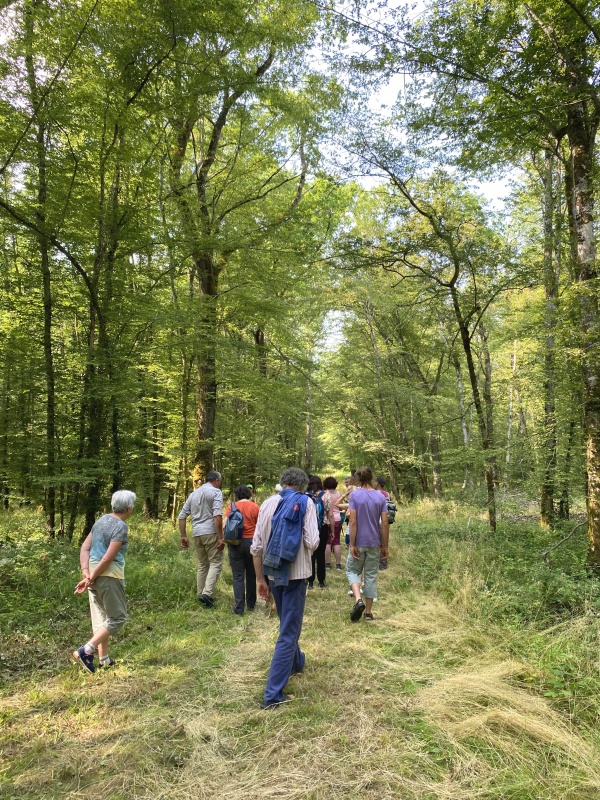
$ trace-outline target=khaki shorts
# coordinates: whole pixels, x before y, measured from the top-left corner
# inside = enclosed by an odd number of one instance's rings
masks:
[[[93,633],[96,633],[102,626],[112,634],[119,630],[127,620],[127,605],[124,585],[124,581],[116,578],[99,576],[88,590]]]

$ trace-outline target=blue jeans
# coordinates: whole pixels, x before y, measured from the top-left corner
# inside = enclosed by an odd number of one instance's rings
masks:
[[[289,580],[288,586],[275,586],[272,580],[269,580],[269,586],[275,602],[280,622],[279,636],[275,648],[265,689],[264,698],[266,705],[284,701],[284,689],[292,673],[300,672],[304,669],[305,656],[298,644],[302,626],[306,594],[306,583],[304,579]]]

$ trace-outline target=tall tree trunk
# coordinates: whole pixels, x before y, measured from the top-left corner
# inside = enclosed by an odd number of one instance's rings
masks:
[[[214,440],[217,400],[216,372],[218,279],[225,262],[225,255],[212,245],[208,245],[218,224],[213,199],[210,195],[211,171],[215,162],[229,115],[240,99],[254,87],[271,67],[276,52],[271,48],[266,59],[240,81],[237,89],[227,86],[220,95],[218,113],[213,120],[207,116],[199,120],[193,115],[173,119],[175,141],[170,157],[170,185],[179,215],[184,238],[194,265],[193,279],[198,281],[201,296],[199,345],[197,355],[198,377],[197,438],[194,473],[195,480],[202,480],[213,465]],[[205,145],[202,153],[194,152],[193,177],[183,176],[185,160],[195,126],[206,128]],[[195,198],[187,189],[194,183]],[[298,189],[301,198],[303,181]],[[181,86],[177,89],[185,95]],[[193,295],[193,283],[190,288]]]
[[[34,62],[34,17],[36,2],[26,2],[25,7],[24,20],[26,33],[25,42],[26,47],[25,60],[30,96],[32,107],[37,109],[35,120],[37,187],[37,200],[35,213],[37,225],[41,232],[37,237],[42,279],[42,291],[44,315],[43,342],[46,385],[46,471],[45,504],[46,530],[51,539],[55,537],[56,489],[55,481],[56,461],[55,405],[55,381],[52,342],[52,300],[50,263],[48,241],[44,233],[46,225],[47,181],[46,120],[40,102]]]
[[[483,393],[486,427],[488,436],[491,442],[495,442],[494,427],[494,410],[492,392],[492,364],[488,344],[488,335],[482,320],[478,326],[478,330],[481,346],[481,364],[484,376],[483,389]],[[499,488],[499,478],[495,455],[493,453],[490,458],[493,470],[495,487]]]
[[[553,183],[555,167],[555,158],[551,150],[546,150],[544,168],[542,174],[544,189],[543,216],[544,248],[545,329],[544,358],[544,460],[540,507],[540,523],[543,528],[552,528],[554,524],[554,501],[557,446],[555,400],[555,335],[557,320],[558,276],[554,261],[555,248],[554,243],[554,224],[556,200]]]
[[[493,431],[488,431],[485,412],[481,397],[472,349],[470,332],[462,313],[458,291],[455,284],[449,287],[467,364],[468,373],[474,402],[484,457],[484,474],[487,492],[487,503],[490,528],[495,531],[497,526],[496,511],[495,474],[493,447]]]
[[[377,339],[375,328],[375,319],[372,308],[368,300],[364,305],[365,314],[369,330],[369,334],[373,351],[375,364],[377,387],[377,396],[379,415],[378,425],[384,445],[384,454],[387,472],[393,485],[397,485],[396,473],[388,430],[385,400],[383,392],[381,359]],[[437,454],[439,462],[439,446]]]
[[[259,327],[254,333],[254,338],[256,349],[256,362],[260,375],[265,378],[267,377],[267,354],[265,342],[265,333],[263,327]]]
[[[569,432],[565,457],[561,495],[559,503],[559,508],[558,515],[560,519],[568,520],[570,517],[570,476],[572,452],[575,430],[575,421],[571,420],[569,426]]]
[[[580,299],[582,315],[584,399],[584,432],[586,443],[588,534],[588,564],[595,568],[600,568],[600,349],[598,343],[600,339],[600,316],[598,303],[596,253],[593,212],[594,200],[593,182],[594,158],[594,148],[598,122],[595,118],[590,119],[585,103],[579,100],[568,105],[568,134],[572,157],[575,218],[575,226],[577,233],[577,278],[580,285]]]
[[[10,494],[8,470],[9,462],[9,444],[8,442],[10,394],[10,361],[7,360],[3,377],[2,395],[0,405],[0,492],[3,509],[8,510],[10,505]]]
[[[87,366],[84,378],[80,403],[79,416],[79,423],[78,446],[76,463],[81,465],[84,457],[85,449],[85,439],[87,412],[86,406],[88,395],[87,384],[89,368]],[[70,498],[70,506],[69,519],[66,532],[68,541],[71,541],[73,537],[77,518],[80,508],[82,483],[79,479],[74,483]]]
[[[465,469],[462,487],[462,491],[473,490],[474,488],[473,483],[472,466],[470,458],[470,435],[465,404],[464,391],[460,361],[456,352],[452,349],[450,353],[450,357],[454,367],[456,376],[460,412],[462,436],[465,454]]]
[[[511,356],[511,379],[509,391],[509,400],[506,445],[505,468],[504,479],[503,483],[504,489],[504,495],[508,491],[510,480],[511,443],[512,439],[513,417],[513,405],[514,385],[517,363],[517,341],[515,340],[513,346],[513,352]]]
[[[215,428],[217,401],[216,362],[217,340],[218,335],[217,316],[218,272],[212,254],[206,253],[196,262],[202,294],[201,298],[201,328],[203,337],[198,358],[197,385],[197,441],[195,457],[194,479],[203,483],[208,472],[213,468]]]

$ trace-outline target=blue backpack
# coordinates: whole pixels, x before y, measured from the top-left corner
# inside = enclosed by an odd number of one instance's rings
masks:
[[[321,491],[315,496],[307,491],[307,494],[313,501],[317,515],[317,519],[319,530],[324,522],[324,509],[323,496],[324,492]]]
[[[234,501],[232,501],[230,512],[226,519],[223,530],[223,537],[225,542],[231,545],[239,545],[242,539],[243,531],[243,525],[244,521],[242,513],[236,506]]]

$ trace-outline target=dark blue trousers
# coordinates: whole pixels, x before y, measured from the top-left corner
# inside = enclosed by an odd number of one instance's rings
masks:
[[[274,598],[280,622],[279,636],[275,648],[265,689],[264,697],[266,705],[284,701],[284,689],[292,673],[300,672],[304,669],[305,656],[298,644],[302,626],[306,594],[306,582],[302,579],[297,580],[290,580],[288,586],[275,587],[273,581],[269,580],[270,590]]]

